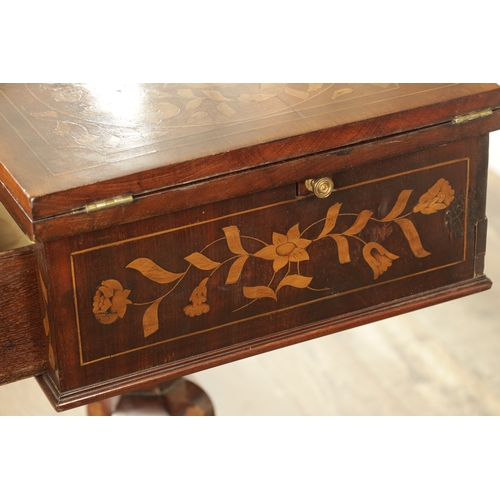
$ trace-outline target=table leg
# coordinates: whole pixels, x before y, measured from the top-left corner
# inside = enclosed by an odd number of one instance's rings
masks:
[[[118,396],[89,404],[86,411],[89,416],[214,416],[215,412],[212,402],[206,393],[197,385],[183,378],[179,378]]]

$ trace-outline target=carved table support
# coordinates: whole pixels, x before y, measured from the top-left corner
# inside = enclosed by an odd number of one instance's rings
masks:
[[[87,405],[87,412],[89,416],[215,416],[213,404],[207,394],[197,385],[183,378],[179,378],[149,387]]]

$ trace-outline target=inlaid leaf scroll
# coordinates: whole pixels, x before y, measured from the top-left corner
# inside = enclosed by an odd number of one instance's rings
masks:
[[[331,234],[327,236],[329,236],[337,243],[338,253],[339,262],[342,264],[349,263],[351,260],[349,252],[349,245],[348,241],[346,237],[338,234]]]
[[[197,268],[203,270],[212,270],[218,267],[221,263],[213,261],[201,253],[196,252],[184,258]]]
[[[327,235],[331,231],[333,230],[336,224],[341,207],[341,203],[337,203],[333,205],[328,209],[326,218],[325,219],[325,223],[323,229],[318,237],[320,239]]]
[[[186,103],[185,109],[187,110],[191,109],[195,109],[198,108],[204,99],[205,98],[196,98]],[[204,117],[206,114],[205,112]]]
[[[287,275],[278,285],[275,292],[278,292],[282,287],[289,286],[297,288],[307,288],[311,282],[313,278],[300,275]]]
[[[373,212],[369,210],[363,210],[357,217],[353,225],[347,230],[343,234],[352,236],[357,234],[363,230],[370,218],[373,214]]]
[[[249,255],[242,247],[239,229],[235,226],[223,227],[229,249],[233,253],[239,255]]]
[[[147,258],[138,258],[133,261],[126,266],[127,268],[131,268],[136,270],[152,281],[162,284],[167,284],[175,281],[184,275],[181,273],[173,273],[166,270],[162,268],[155,263],[151,260]]]
[[[236,283],[240,277],[245,263],[249,257],[249,255],[243,255],[234,261],[229,271],[225,284],[227,285]]]
[[[143,325],[144,337],[147,337],[157,331],[159,327],[158,312],[159,305],[162,299],[157,299],[150,305],[144,314],[143,319]]]
[[[345,95],[349,94],[353,92],[353,89],[351,88],[346,87],[346,88],[339,89],[337,90],[333,93],[331,98],[334,99],[335,99],[343,95]]]
[[[243,287],[243,293],[245,297],[250,299],[271,298],[277,301],[277,296],[272,288],[265,286],[256,286],[252,287]]]
[[[209,98],[218,101],[228,101],[231,100],[224,96],[221,92],[212,90],[202,90],[203,94],[204,94]]]
[[[370,221],[370,230],[373,225],[382,224],[384,229],[394,223],[400,227],[414,256],[418,258],[425,258],[431,254],[423,247],[420,235],[415,225],[417,219],[431,215],[448,207],[454,199],[454,191],[446,179],[439,179],[419,200],[412,210],[407,208],[413,189],[406,189],[401,191],[389,212],[381,219],[372,218],[374,210],[362,210],[357,214],[341,212],[342,204],[338,202],[329,207],[325,217],[309,224],[305,230],[300,231],[300,222],[287,229],[277,226],[270,236],[271,242],[266,242],[252,236],[241,236],[239,228],[235,225],[221,228],[225,236],[206,244],[202,250],[194,252],[183,258],[191,265],[183,272],[175,273],[167,270],[145,257],[136,258],[125,267],[138,271],[149,280],[165,285],[178,282],[168,288],[162,296],[145,303],[133,303],[129,296],[130,290],[114,279],[103,280],[97,287],[93,300],[93,312],[97,321],[104,325],[109,325],[123,318],[130,305],[147,307],[143,315],[143,331],[145,338],[159,330],[159,304],[176,289],[180,291],[179,284],[189,272],[192,266],[202,271],[211,271],[202,279],[189,296],[189,303],[183,307],[184,315],[194,318],[209,313],[212,309],[207,297],[210,289],[215,294],[218,286],[208,287],[213,274],[227,272],[225,285],[234,285],[243,278],[260,279],[254,272],[243,274],[244,266],[253,259],[268,261],[269,271],[273,271],[272,279],[265,285],[245,285],[240,288],[244,298],[251,300],[232,312],[240,311],[257,300],[268,298],[278,302],[278,292],[284,288],[307,289],[313,292],[328,290],[311,287],[314,277],[301,274],[302,264],[318,258],[314,250],[309,254],[309,248],[321,239],[329,238],[335,242],[339,264],[359,265],[364,262],[372,271],[374,280],[387,273],[400,256],[390,251],[391,238],[383,238],[384,244],[367,239],[377,231],[363,231]],[[217,255],[230,254],[217,263],[204,253],[213,245],[225,245],[226,249],[219,247]],[[250,253],[243,247],[242,238],[250,238],[261,243],[261,247]],[[323,222],[320,234],[314,239],[312,235],[313,229]],[[221,101],[220,96],[210,92],[207,97]],[[192,98],[191,93],[185,92],[183,97]],[[310,271],[316,267],[303,264]],[[322,258],[329,247],[323,247]],[[291,291],[284,296],[290,297],[295,293]],[[343,224],[339,224],[339,218],[345,218]],[[390,235],[392,230],[384,234]]]
[[[196,97],[192,89],[178,89],[177,92],[179,96],[186,98],[194,98]]]
[[[410,196],[413,190],[403,190],[400,194],[393,208],[382,220],[382,222],[391,221],[397,217],[402,214],[408,202]]]
[[[399,219],[394,221],[400,226],[403,231],[404,235],[408,241],[411,249],[415,256],[421,258],[422,258],[427,256],[431,254],[423,248],[419,235],[414,225],[410,220],[406,219]]]
[[[228,117],[232,116],[236,114],[236,110],[224,102],[222,102],[216,106],[217,110],[224,115]]]

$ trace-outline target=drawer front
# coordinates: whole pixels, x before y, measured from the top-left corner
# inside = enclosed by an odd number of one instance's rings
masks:
[[[334,175],[335,190],[327,199],[301,195],[296,182],[279,189],[148,220],[45,245],[54,338],[54,363],[47,381],[62,407],[92,398],[92,385],[108,392],[161,377],[175,376],[390,315],[410,309],[404,305],[434,295],[436,303],[454,294],[467,294],[467,284],[482,274],[475,260],[477,223],[484,219],[484,178],[477,175],[481,154],[480,140],[476,139],[370,165],[362,165]]]

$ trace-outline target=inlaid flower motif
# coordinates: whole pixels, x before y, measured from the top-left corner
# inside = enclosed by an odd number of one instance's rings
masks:
[[[424,214],[431,214],[448,207],[453,200],[455,192],[451,187],[448,181],[442,178],[441,178],[423,195],[419,198],[419,203],[414,207],[413,212],[420,212]]]
[[[274,232],[272,238],[273,244],[265,247],[253,255],[256,257],[273,261],[273,268],[276,273],[290,262],[299,262],[309,260],[309,255],[305,249],[312,241],[300,237],[299,229],[297,224],[290,229],[286,235]]]
[[[222,269],[226,272],[225,286],[242,282],[243,297],[250,300],[232,311],[237,312],[261,299],[282,300],[280,291],[284,288],[307,289],[313,292],[322,292],[330,289],[310,286],[315,276],[304,276],[298,263],[311,259],[306,249],[312,243],[327,237],[332,239],[336,244],[339,263],[343,265],[359,263],[359,251],[372,271],[374,281],[386,272],[399,257],[374,240],[397,244],[399,240],[390,238],[392,230],[388,225],[393,223],[401,229],[402,235],[407,241],[413,255],[419,259],[431,255],[423,246],[413,220],[420,217],[411,217],[413,213],[431,214],[449,207],[455,197],[455,192],[446,179],[439,179],[419,200],[411,212],[407,208],[414,189],[402,190],[386,216],[380,220],[372,217],[374,211],[366,209],[356,214],[341,211],[342,203],[338,201],[329,208],[325,217],[311,224],[301,234],[298,223],[291,227],[286,234],[273,232],[271,245],[258,238],[241,235],[237,225],[222,227],[225,237],[220,237],[209,243],[202,250],[192,252],[184,258],[189,264],[183,272],[168,271],[146,256],[138,257],[125,267],[137,271],[150,280],[160,285],[170,285],[162,295],[151,301],[134,305],[128,298],[131,290],[125,290],[119,282],[112,279],[103,281],[95,293],[93,301],[93,312],[99,323],[110,324],[123,317],[129,304],[136,306],[148,306],[143,316],[143,331],[145,339],[160,329],[159,304],[174,291],[191,269],[195,268],[198,276],[204,273],[206,277],[195,286],[189,298],[189,303],[181,309],[187,317],[198,317],[213,310],[207,301],[208,283],[212,276]],[[253,271],[247,267],[247,273],[243,273],[244,266],[254,258],[271,261],[275,273],[268,283],[246,283]],[[323,223],[323,229],[314,240],[302,238],[302,234],[308,234],[309,229]],[[339,217],[348,216],[351,221],[355,214],[355,219],[347,230],[345,223],[337,232],[333,232]],[[262,248],[255,253],[250,253],[251,244],[242,238],[260,242]],[[224,245],[225,254],[207,249],[219,243]],[[223,277],[211,286],[211,293],[216,293]],[[228,252],[232,255],[228,258],[213,260],[213,255],[221,257]],[[463,211],[463,207],[455,206],[453,211]],[[371,230],[362,232],[369,222]],[[395,271],[398,278],[404,270]],[[285,272],[277,273],[289,265]],[[362,279],[368,282],[366,274]],[[317,229],[309,234],[317,234]],[[295,261],[298,266],[290,266]],[[216,310],[222,307],[216,304]],[[253,275],[258,279],[258,272]]]
[[[132,304],[132,302],[127,298],[131,291],[129,290],[124,290],[121,284],[116,280],[111,279],[103,281],[101,285],[95,293],[93,301],[93,312],[97,320],[103,324],[111,324],[119,318],[123,318],[128,304]]]
[[[210,306],[206,303],[207,299],[207,287],[208,277],[207,279],[202,280],[198,286],[194,289],[190,297],[190,302],[193,304],[186,305],[183,309],[186,315],[191,316],[189,317],[199,316],[202,314],[206,313],[210,310]]]
[[[392,261],[400,257],[387,251],[384,247],[379,244],[374,242],[370,242],[363,247],[363,257],[372,269],[374,274],[374,279],[376,279],[388,269],[392,265]]]
[[[191,316],[189,317],[199,316],[202,314],[206,313],[210,310],[210,306],[205,303],[201,303],[203,304],[193,305],[190,304],[184,307],[184,311],[186,315]]]

